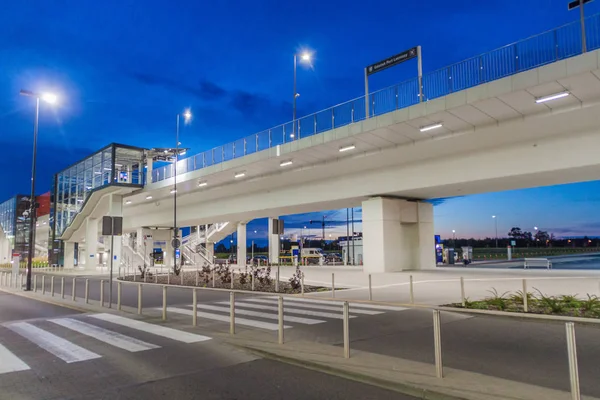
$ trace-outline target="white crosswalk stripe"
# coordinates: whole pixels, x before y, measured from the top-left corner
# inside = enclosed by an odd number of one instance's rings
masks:
[[[131,352],[135,352],[159,348],[160,346],[145,342],[138,339],[134,338],[78,320],[70,318],[60,318],[58,319],[51,319],[49,321],[61,326],[91,337],[108,344]]]
[[[241,325],[248,326],[274,331],[278,330],[278,324],[264,322],[248,319],[242,318],[238,318],[236,315],[235,320],[236,325]],[[227,315],[214,314],[198,311],[196,315],[200,318],[210,319],[229,323],[231,318]],[[192,315],[194,311],[186,309],[174,307],[167,307],[167,312],[169,312],[186,315]],[[284,326],[284,329],[288,329],[292,326]],[[236,312],[238,311],[236,308]]]
[[[98,314],[90,315],[90,317],[137,330],[178,341],[186,343],[193,343],[209,340],[212,338],[206,336],[190,333],[183,331],[132,319],[119,316],[118,315],[102,313],[103,314]]]
[[[300,307],[307,309],[313,309],[327,311],[337,311],[341,313],[343,309],[343,305],[341,303],[337,306],[333,305],[329,306],[323,305],[314,305],[295,302],[294,305]],[[382,314],[383,311],[364,310],[353,307],[351,312],[355,314],[374,315]],[[277,299],[273,298],[269,299],[252,299],[244,299],[244,301],[249,302],[261,303],[266,304],[276,304]],[[230,304],[226,301],[222,301],[224,302],[219,302],[219,304]],[[287,310],[289,309],[286,305],[285,308]],[[286,302],[288,298],[283,301]]]
[[[236,307],[235,311],[236,315],[244,315],[258,317],[266,319],[271,319],[278,320],[278,314],[259,312],[251,311],[240,309]],[[290,322],[294,322],[302,324],[311,325],[320,323],[324,323],[326,321],[320,320],[289,316],[285,316],[285,321]],[[219,311],[229,313],[229,307],[223,307],[201,304],[196,305],[199,309],[203,309],[215,311]],[[274,307],[275,310],[278,310],[277,307]],[[229,301],[224,303],[229,304]],[[242,306],[242,303],[238,304]]]
[[[360,309],[371,309],[375,310],[396,311],[404,311],[408,309],[403,307],[389,306],[371,304],[357,303],[350,302],[350,312],[357,308]],[[331,305],[334,301],[322,300],[315,300],[311,299],[290,297],[286,297],[285,301],[290,301],[299,303],[316,304],[326,304]],[[267,297],[267,299],[277,299],[277,297]]]
[[[11,352],[7,348],[0,344],[0,374],[22,371],[31,369],[30,367]]]
[[[290,307],[284,306],[284,314],[291,313],[296,314],[307,315],[324,318],[335,319],[343,319],[343,315],[341,311],[337,314],[331,313],[306,310]],[[269,306],[265,305],[248,303],[239,301],[235,301],[236,309],[236,314],[239,310],[238,307],[242,307],[265,310],[278,311],[278,306]],[[220,304],[229,304],[229,302],[220,302]],[[350,315],[349,318],[356,318],[356,316]]]
[[[51,333],[37,327],[29,323],[23,322],[9,324],[7,327],[11,330],[24,337],[41,348],[51,353],[57,357],[68,363],[79,362],[99,358],[102,356],[85,349]]]

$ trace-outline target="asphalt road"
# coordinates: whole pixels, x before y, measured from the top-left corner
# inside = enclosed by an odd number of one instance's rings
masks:
[[[0,294],[0,356],[4,358],[0,366],[0,399],[21,400],[106,399],[279,399],[393,399],[409,400],[414,398],[379,388],[257,357],[210,339],[191,343],[186,343],[154,333],[97,319],[91,314],[78,313],[73,310],[13,295]],[[101,341],[98,332],[92,335],[71,330],[53,321],[65,321],[110,330],[110,344]],[[130,345],[120,349],[114,345],[116,334],[125,335]],[[29,340],[17,329],[26,326],[26,335],[41,329],[46,333]],[[197,329],[177,329],[175,335],[199,334]],[[138,346],[148,346],[144,351],[135,351],[130,347],[132,343]],[[49,340],[56,346],[42,349],[44,340]],[[80,359],[66,361],[61,357],[72,357]],[[79,347],[73,351],[72,346]]]

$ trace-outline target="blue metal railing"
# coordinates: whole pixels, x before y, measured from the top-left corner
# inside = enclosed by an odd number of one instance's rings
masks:
[[[255,134],[228,144],[214,148],[178,162],[177,173],[181,174],[251,154],[293,141],[364,120],[366,111],[365,102],[369,101],[369,116],[376,116],[414,105],[419,103],[419,88],[418,77],[409,80],[309,115]],[[577,21],[531,37],[423,75],[422,80],[424,102],[560,60],[582,54],[581,24]],[[588,51],[600,48],[600,14],[586,18],[586,38]],[[173,177],[173,165],[168,165],[152,171],[153,183]]]

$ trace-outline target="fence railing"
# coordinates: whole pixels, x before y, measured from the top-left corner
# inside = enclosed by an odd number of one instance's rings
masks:
[[[409,80],[377,91],[277,126],[179,161],[177,165],[177,174],[180,175],[244,156],[350,124],[366,119],[365,102],[369,102],[369,116],[373,117],[411,106],[419,103],[419,89],[418,76]],[[422,76],[423,101],[430,100],[560,60],[582,54],[582,44],[580,20],[505,46],[477,56],[425,74]],[[585,23],[587,46],[588,51],[600,48],[600,13],[587,18]],[[158,182],[173,177],[173,165],[167,165],[152,171],[152,182]]]

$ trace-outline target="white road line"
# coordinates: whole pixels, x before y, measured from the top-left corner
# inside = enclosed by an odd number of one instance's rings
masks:
[[[68,363],[84,361],[92,359],[101,358],[101,356],[85,349],[53,334],[26,322],[20,322],[7,325],[8,328],[29,340],[41,348],[51,353],[57,357]]]
[[[258,312],[240,309],[236,307],[235,311],[236,315],[244,315],[257,317],[261,318],[268,319],[278,320],[278,315],[271,313]],[[312,325],[321,323],[325,323],[327,321],[305,318],[289,316],[285,316],[284,318],[286,322],[294,322],[302,324]],[[211,305],[199,304],[196,306],[200,309],[203,309],[228,313],[230,309],[227,307],[223,307]],[[279,309],[277,307],[273,307],[274,311]],[[229,302],[225,302],[223,303],[229,304]],[[243,305],[241,302],[239,305]],[[238,305],[236,301],[236,306]]]
[[[159,348],[159,346],[131,337],[78,320],[70,318],[62,318],[58,319],[51,319],[49,321],[69,329],[94,338],[98,340],[111,345],[131,352],[135,352]]]
[[[402,307],[386,306],[380,305],[374,305],[359,303],[354,303],[350,300],[351,308],[351,313],[357,308],[375,309],[379,310],[396,311],[403,311],[409,309]],[[293,298],[295,297],[286,297],[285,301],[290,301],[302,303],[307,303],[330,304],[335,303],[332,301],[320,300]],[[268,299],[276,299],[276,297],[268,297]],[[342,303],[338,301],[338,303]]]
[[[338,306],[332,305],[337,303],[330,303],[333,304],[329,306],[321,305],[313,305],[301,303],[294,303],[295,306],[302,307],[308,309],[314,309],[326,311],[337,311],[342,312],[343,306],[340,302]],[[382,311],[361,310],[354,307],[353,306],[352,313],[357,314],[375,315],[382,314]],[[276,304],[277,299],[253,299],[248,298],[243,301],[248,301],[260,303],[271,304]],[[222,301],[224,302],[219,302],[219,304],[230,304],[226,301]],[[288,308],[286,305],[286,311]],[[284,302],[288,299],[286,298]]]
[[[286,306],[284,302],[284,313],[290,313],[297,314],[306,315],[324,318],[335,319],[343,319],[342,308],[339,309],[339,313],[332,313],[313,311],[300,309]],[[277,311],[279,307],[273,306],[269,306],[257,304],[241,302],[242,301],[236,301],[236,313],[239,306],[256,309],[269,310]],[[357,318],[353,315],[350,315],[349,318]],[[228,304],[230,302],[222,302]]]
[[[206,336],[195,334],[158,325],[148,323],[111,314],[102,313],[100,314],[96,314],[90,315],[90,317],[105,321],[130,328],[178,341],[186,343],[194,343],[209,340],[212,338]]]
[[[5,347],[0,344],[0,374],[28,370],[31,368],[16,356],[12,353]]]
[[[235,322],[238,325],[243,325],[274,331],[278,330],[278,325],[276,324],[252,320],[243,318],[238,318],[236,315]],[[210,319],[230,323],[230,316],[202,312],[198,310],[197,316],[201,318]],[[194,313],[190,310],[179,308],[172,307],[168,307],[166,311],[190,316]],[[292,327],[290,326],[284,326],[284,330]]]

